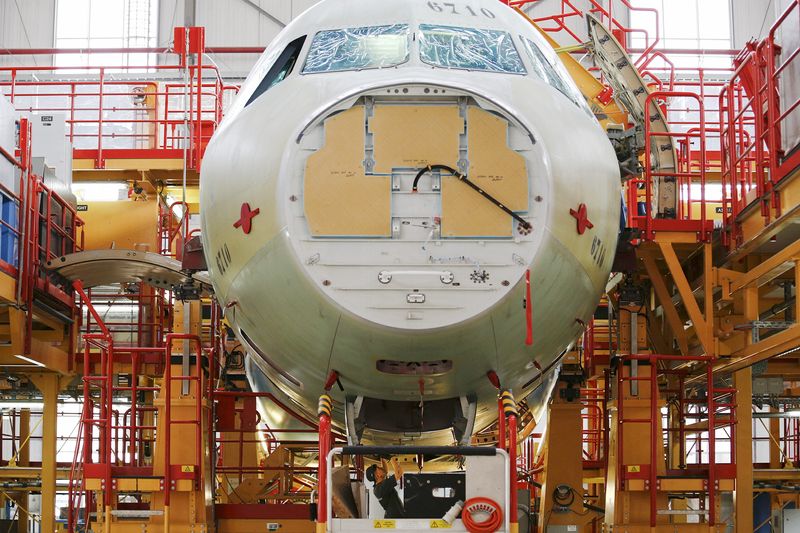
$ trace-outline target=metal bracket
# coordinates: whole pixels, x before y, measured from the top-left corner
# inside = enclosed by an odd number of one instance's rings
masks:
[[[345,421],[348,445],[353,446],[359,445],[365,428],[366,427],[361,412],[363,404],[363,396],[346,396],[345,401]]]

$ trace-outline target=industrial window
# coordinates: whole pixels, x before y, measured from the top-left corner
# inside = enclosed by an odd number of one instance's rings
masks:
[[[153,47],[157,45],[158,16],[158,0],[57,0],[55,44],[57,48],[108,48]],[[145,66],[154,65],[156,61],[155,54],[139,53],[105,53],[101,54],[55,54],[55,65],[60,66]]]
[[[513,42],[511,35],[503,31],[455,27],[439,25],[421,24],[420,54],[423,62],[437,67],[518,74],[525,74],[526,70]]]
[[[553,50],[552,57],[548,58],[538,44],[525,37],[521,37],[527,52],[534,71],[534,75],[558,90],[583,110],[594,117],[579,89],[574,84],[565,68]]]
[[[692,50],[719,49],[728,49],[732,48],[730,9],[730,0],[638,0],[630,13],[630,24],[632,28],[640,29],[647,32],[649,39],[641,32],[631,33],[629,47],[636,49],[643,49],[652,42],[656,33],[656,18],[653,12],[646,9],[654,9],[658,11],[658,30],[660,38],[656,48]],[[686,53],[684,54],[671,54],[670,60],[678,67],[692,68],[702,66],[709,68],[730,68],[730,60],[727,56]],[[654,65],[663,66],[659,61]]]
[[[282,81],[292,72],[301,52],[306,36],[303,36],[289,43],[259,84],[256,89],[246,102],[245,107],[251,103],[270,88]]]
[[[332,72],[392,67],[406,62],[409,57],[409,26],[405,24],[366,27],[321,31],[315,35],[302,73]]]

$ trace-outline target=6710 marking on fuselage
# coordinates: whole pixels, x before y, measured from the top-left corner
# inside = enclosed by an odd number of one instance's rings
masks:
[[[492,11],[486,8],[476,9],[467,5],[461,5],[451,2],[447,2],[429,1],[427,4],[430,9],[435,12],[456,15],[469,15],[474,17],[481,16],[491,19],[495,19],[496,17]]]
[[[606,255],[606,246],[598,236],[594,236],[592,241],[591,250],[591,255],[595,263],[600,267],[603,265]]]
[[[224,244],[218,250],[215,256],[216,263],[218,270],[221,275],[224,275],[230,265],[232,260],[230,251],[226,243],[222,243]]]

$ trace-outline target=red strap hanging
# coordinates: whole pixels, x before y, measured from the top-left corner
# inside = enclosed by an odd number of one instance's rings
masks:
[[[526,284],[525,313],[526,323],[526,337],[525,344],[529,346],[533,344],[532,319],[532,309],[531,292],[530,269],[527,269],[525,278]]]

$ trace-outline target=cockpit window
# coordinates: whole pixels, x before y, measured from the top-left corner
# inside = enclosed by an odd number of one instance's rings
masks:
[[[408,61],[409,55],[409,26],[405,24],[375,26],[335,30],[321,31],[315,35],[303,69],[303,73],[319,73],[392,67]]]
[[[514,44],[511,35],[506,32],[497,30],[487,30],[427,24],[420,24],[420,54],[423,62],[438,67],[519,74],[525,74],[526,70]]]
[[[302,49],[306,36],[303,36],[289,43],[264,77],[256,89],[246,102],[245,107],[251,103],[270,88],[284,80],[293,70]]]
[[[544,52],[540,49],[539,45],[526,37],[522,37],[523,42],[530,59],[532,66],[534,75],[555,88],[576,104],[580,108],[594,117],[587,104],[585,99],[580,91],[569,78],[569,75],[554,52],[552,60],[547,57]]]

